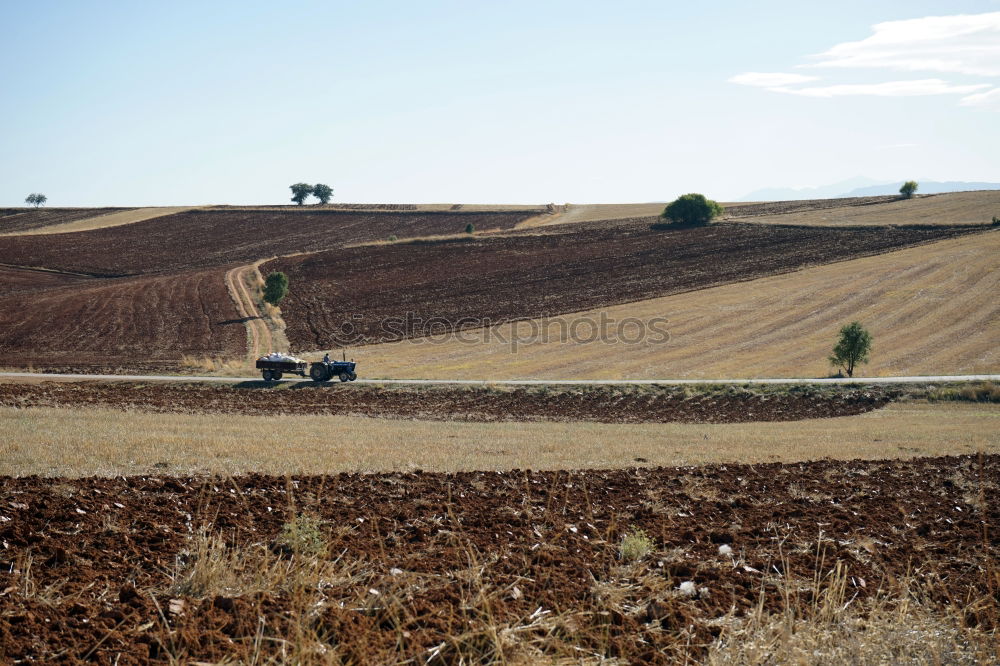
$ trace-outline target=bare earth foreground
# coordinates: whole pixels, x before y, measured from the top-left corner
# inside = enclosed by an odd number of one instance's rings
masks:
[[[910,663],[916,654],[930,663],[990,663],[998,658],[994,632],[998,626],[1000,457],[995,455],[886,462],[838,462],[561,472],[394,473],[381,475],[94,478],[60,481],[5,477],[0,484],[0,661],[16,663],[421,663],[679,663],[705,659],[718,663],[750,663],[758,649],[782,662],[813,663],[819,654],[832,663]]]

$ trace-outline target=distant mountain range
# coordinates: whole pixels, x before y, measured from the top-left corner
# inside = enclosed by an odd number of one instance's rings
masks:
[[[754,191],[742,197],[737,201],[770,201],[873,196],[897,194],[904,181],[893,182],[879,181],[863,177],[859,177],[837,182],[830,185],[812,188],[766,188]],[[1000,183],[956,181],[927,181],[918,179],[918,194],[931,194],[975,190],[1000,190]]]

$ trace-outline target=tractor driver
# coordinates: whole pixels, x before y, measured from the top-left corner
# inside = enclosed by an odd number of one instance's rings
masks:
[[[332,361],[330,361],[329,352],[325,353],[323,360],[324,363],[328,364]]]

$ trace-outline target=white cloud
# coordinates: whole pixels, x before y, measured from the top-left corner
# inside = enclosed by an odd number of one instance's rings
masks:
[[[990,110],[1000,110],[1000,88],[995,88],[992,90],[970,95],[961,99],[960,104],[964,106],[968,106]]]
[[[841,43],[814,57],[817,61],[797,68],[880,69],[894,71],[922,71],[994,78],[1000,76],[1000,11],[978,14],[963,14],[948,16],[934,16],[879,23],[873,26],[871,35],[860,41]],[[891,97],[957,94],[965,95],[960,102],[964,106],[1000,111],[1000,92],[996,80],[982,83],[955,83],[937,78],[910,80],[893,80],[880,83],[816,85],[802,85],[818,78],[786,73],[768,73],[749,72],[731,77],[728,82],[763,87],[770,91],[807,97],[828,98],[844,96],[868,96]]]
[[[773,73],[747,72],[732,77],[727,81],[743,85],[766,87],[775,87],[792,85],[817,80],[819,77],[798,74],[786,73]]]
[[[954,85],[940,79],[923,79],[919,80],[891,81],[873,84],[848,84],[799,88],[792,88],[785,86],[768,87],[771,91],[803,96],[827,98],[843,96],[873,96],[888,97],[919,96],[949,94],[968,94],[990,86],[990,84]]]
[[[819,61],[811,66],[817,67],[866,68],[883,68],[907,71],[931,71],[986,76],[1000,76],[1000,11],[973,15],[932,16],[914,19],[885,22],[874,25],[872,35],[860,41],[841,43],[818,55]]]

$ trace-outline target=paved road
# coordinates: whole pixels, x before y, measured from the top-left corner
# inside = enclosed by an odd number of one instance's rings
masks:
[[[711,379],[588,380],[438,380],[416,379],[358,379],[357,383],[378,384],[455,385],[691,385],[720,384],[724,385],[773,384],[799,385],[804,384],[881,384],[982,381],[1000,381],[1000,374],[985,374],[981,375],[947,375],[892,377],[818,378]],[[59,380],[163,381],[210,382],[230,383],[262,380],[258,377],[184,376],[174,375],[111,375],[2,372],[0,377]],[[309,379],[283,379],[278,383],[313,381]]]

